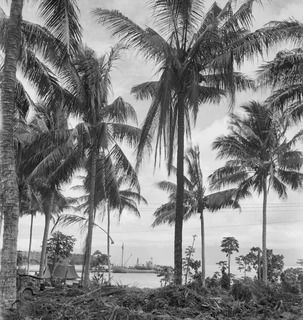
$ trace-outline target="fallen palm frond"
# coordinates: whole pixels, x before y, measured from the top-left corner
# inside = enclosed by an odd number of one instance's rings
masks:
[[[230,292],[220,289],[216,292],[193,285],[176,287],[170,286],[157,289],[142,289],[126,287],[99,287],[90,291],[77,288],[71,288],[48,290],[36,297],[34,301],[21,303],[18,313],[26,318],[19,317],[15,319],[66,320],[146,320],[173,320],[190,319],[201,320],[224,319],[240,320],[265,319],[301,319],[303,296],[283,291],[278,284],[266,287],[257,281],[250,280],[237,283]],[[250,291],[249,299],[243,298],[243,292],[245,288]]]

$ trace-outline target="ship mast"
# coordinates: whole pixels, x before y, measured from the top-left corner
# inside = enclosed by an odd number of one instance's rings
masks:
[[[124,264],[124,243],[122,243],[122,252],[121,265],[123,268]]]

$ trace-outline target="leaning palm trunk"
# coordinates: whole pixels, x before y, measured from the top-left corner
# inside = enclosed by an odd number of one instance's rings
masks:
[[[93,227],[94,225],[94,203],[95,193],[96,171],[96,150],[97,149],[93,148],[91,156],[91,180],[89,196],[89,212],[88,231],[86,241],[86,249],[85,254],[84,265],[83,286],[88,288],[90,280],[89,278],[90,270],[90,265],[92,246]]]
[[[54,205],[54,193],[52,193],[50,198],[50,202],[45,213],[45,222],[43,238],[42,243],[42,247],[40,260],[39,277],[42,277],[44,272],[47,265],[46,256],[47,242],[49,233],[51,217],[52,212]]]
[[[203,210],[204,209],[200,210],[200,214],[201,232],[201,269],[202,267],[201,276],[201,282],[203,287],[205,287],[206,268],[205,261],[205,241],[204,224],[204,217]]]
[[[267,232],[266,234],[267,224],[267,216],[266,212],[267,208],[267,184],[265,179],[263,186],[263,213],[262,232],[262,252],[263,250],[262,256],[263,270],[262,275],[263,281],[266,285],[267,281],[267,255],[266,238]]]
[[[177,286],[182,284],[182,238],[183,220],[183,216],[184,182],[184,106],[183,104],[184,100],[184,96],[182,93],[177,104],[178,112],[178,139],[177,162],[177,182],[176,205],[176,216],[175,227],[174,250],[174,282]]]
[[[33,224],[33,222],[34,214],[35,213],[31,212],[31,219],[30,228],[29,245],[28,251],[27,264],[27,274],[29,274],[30,257],[31,255],[32,238]]]
[[[17,61],[19,57],[21,41],[21,25],[23,4],[23,0],[12,0],[11,4],[10,17],[8,22],[4,64],[3,71],[3,80],[1,86],[1,114],[0,125],[1,131],[0,135],[1,175],[1,179],[4,184],[2,198],[2,210],[4,219],[3,238],[3,243],[1,265],[0,283],[2,303],[6,305],[16,300],[16,271],[17,249],[18,226],[19,212],[19,199],[15,161],[15,155],[13,137],[15,99],[16,77],[16,71]]]

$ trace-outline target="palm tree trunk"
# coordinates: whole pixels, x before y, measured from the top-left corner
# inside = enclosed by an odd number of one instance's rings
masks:
[[[174,247],[174,281],[175,285],[182,285],[182,231],[183,227],[184,195],[184,130],[184,95],[182,92],[179,97],[178,106],[178,139],[177,162],[177,182],[176,205],[176,217],[175,224]]]
[[[87,237],[86,235],[85,244],[85,245],[83,257],[82,267],[81,274],[81,279],[80,281],[82,281],[79,283],[83,284],[84,278],[84,272],[86,261],[85,263],[86,259],[86,251],[87,241]]]
[[[107,238],[107,247],[108,265],[108,284],[111,285],[111,267],[110,250],[110,210],[109,201],[107,204]]]
[[[1,210],[0,215],[0,234],[1,236],[3,221],[3,213]],[[2,190],[1,191],[2,193]]]
[[[258,280],[261,280],[261,264],[260,259],[261,261],[260,256],[260,250],[261,250],[259,247],[258,252],[258,259],[257,257],[258,261]]]
[[[47,242],[49,234],[50,224],[51,217],[54,201],[54,193],[52,193],[50,200],[50,202],[45,213],[45,222],[43,238],[42,243],[42,247],[40,260],[39,277],[42,277],[44,271],[47,266],[46,255]]]
[[[15,163],[15,153],[13,140],[14,126],[15,100],[16,76],[16,68],[20,50],[21,40],[21,24],[22,18],[23,0],[11,0],[10,16],[7,28],[7,38],[5,42],[5,54],[1,95],[0,127],[1,127],[0,139],[1,169],[1,179],[4,184],[2,192],[2,210],[4,219],[2,257],[1,262],[0,284],[2,303],[6,306],[16,300],[16,272],[17,250],[18,225],[19,215],[19,196]]]
[[[203,287],[205,287],[206,268],[205,257],[205,242],[204,221],[204,217],[203,210],[199,210],[200,212],[201,231],[201,269],[202,267],[201,274],[201,282]]]
[[[229,252],[228,255],[228,275],[230,279],[230,266],[231,256]]]
[[[263,270],[262,274],[263,282],[266,283],[267,283],[267,249],[266,245],[267,225],[267,195],[268,197],[267,185],[266,180],[264,180],[263,187],[263,213],[262,232],[262,252],[263,250],[262,256]]]
[[[27,262],[27,274],[29,274],[30,257],[31,255],[32,238],[33,224],[33,222],[34,214],[35,213],[31,212],[31,218],[30,229],[29,244]]]
[[[97,153],[95,148],[92,149],[91,158],[91,182],[89,196],[89,212],[88,231],[86,241],[88,242],[86,243],[85,262],[84,268],[83,285],[84,287],[88,287],[90,281],[89,277],[90,273],[90,265],[92,246],[93,227],[94,225],[94,203],[95,193],[96,171],[96,159]]]

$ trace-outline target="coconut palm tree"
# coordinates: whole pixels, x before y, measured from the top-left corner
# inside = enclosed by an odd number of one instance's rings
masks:
[[[94,222],[94,225],[106,233],[107,237],[108,274],[110,283],[111,279],[110,244],[114,243],[110,235],[110,228],[111,214],[117,211],[119,215],[119,221],[122,214],[126,209],[128,213],[132,213],[139,217],[140,215],[137,204],[141,203],[148,204],[145,198],[141,196],[138,190],[139,185],[137,180],[137,176],[135,171],[128,162],[127,158],[123,156],[123,159],[114,157],[112,152],[107,155],[105,160],[99,158],[97,161],[96,180],[95,202],[94,206],[95,214],[101,209],[101,217],[107,216],[107,229],[105,230]],[[72,224],[78,224],[87,227],[88,223],[89,207],[89,193],[77,199],[82,203],[74,208],[85,215],[81,216],[72,214],[65,214],[59,217],[58,222],[59,225],[66,226]],[[84,184],[82,187],[85,191],[89,192],[90,181],[91,177],[87,175],[84,180]],[[128,184],[128,188],[123,188],[124,184]],[[104,195],[104,186],[105,185],[106,192]],[[133,182],[136,180],[135,185]]]
[[[5,182],[5,187],[1,192],[2,213],[4,218],[3,246],[1,264],[1,284],[3,301],[5,304],[16,300],[16,283],[15,279],[17,254],[16,249],[18,230],[19,205],[18,196],[18,189],[16,176],[14,147],[13,138],[14,123],[13,119],[15,104],[16,72],[20,57],[29,59],[21,59],[21,61],[28,60],[27,67],[29,71],[28,75],[31,79],[36,78],[36,72],[38,64],[32,63],[37,61],[31,53],[39,48],[43,48],[41,52],[48,62],[60,58],[59,41],[55,44],[53,40],[51,46],[47,46],[49,37],[40,37],[42,29],[34,25],[30,26],[22,20],[23,0],[12,0],[9,20],[6,18],[2,9],[0,9],[0,27],[1,31],[0,46],[4,51],[5,55],[3,71],[3,81],[1,81],[1,106],[0,131],[1,177]],[[39,7],[45,8],[45,13],[49,12],[49,17],[57,17],[49,20],[49,26],[56,26],[65,24],[65,35],[69,29],[67,27],[74,16],[74,12],[64,10],[53,12],[53,15],[49,10],[54,6],[49,6],[49,1],[43,1]],[[26,34],[31,46],[27,56],[23,55],[24,33]],[[36,81],[42,93],[45,88],[45,81]],[[68,1],[61,2],[61,6],[68,3],[74,5]],[[76,27],[71,37],[78,32]],[[64,15],[66,19],[60,19]],[[55,50],[57,54],[52,54]],[[44,71],[49,70],[45,67]],[[44,32],[43,35],[48,34]]]
[[[73,100],[70,92],[75,93],[77,89],[74,77],[74,71],[70,62],[72,54],[76,54],[76,48],[75,43],[80,41],[81,33],[81,27],[77,24],[78,18],[78,11],[75,1],[47,1],[40,2],[39,11],[44,21],[44,26],[39,25],[25,20],[21,20],[21,39],[22,45],[18,56],[17,69],[29,82],[34,88],[39,98],[44,100],[45,103],[51,103],[55,98],[58,102],[64,100],[64,104],[72,105]],[[7,34],[9,18],[5,15],[4,11],[0,8],[0,29],[2,36],[0,39],[0,50],[5,51],[5,39]],[[56,12],[54,6],[60,6]],[[70,14],[66,15],[68,9],[70,9]],[[69,35],[70,41],[65,40]],[[72,25],[75,30],[70,30]],[[63,29],[65,36],[62,38]],[[58,24],[61,23],[61,30]],[[63,82],[64,87],[60,86]],[[71,45],[74,49],[70,49]]]
[[[279,52],[273,60],[261,66],[258,71],[259,75],[259,81],[261,86],[268,86],[274,90],[266,102],[270,104],[274,108],[282,110],[287,114],[291,116],[292,120],[296,121],[301,120],[303,109],[302,101],[303,91],[303,80],[301,71],[303,66],[303,49],[299,48]]]
[[[133,92],[140,98],[152,98],[152,102],[144,123],[138,149],[138,164],[142,161],[143,154],[146,149],[146,142],[151,136],[156,135],[156,157],[164,148],[164,155],[170,168],[173,161],[174,146],[177,145],[177,192],[174,257],[175,277],[175,283],[179,285],[182,281],[182,243],[184,172],[183,162],[184,154],[185,133],[190,134],[191,122],[191,115],[195,121],[200,105],[210,102],[218,102],[222,94],[229,93],[233,102],[236,89],[241,89],[252,86],[250,82],[239,73],[234,72],[234,64],[240,65],[246,59],[252,57],[256,54],[262,54],[263,50],[292,34],[296,37],[303,37],[296,31],[303,28],[295,21],[274,24],[251,33],[248,31],[252,24],[252,7],[255,0],[247,0],[234,12],[233,7],[233,1],[227,1],[226,5],[222,8],[215,2],[206,13],[204,9],[204,1],[200,0],[189,1],[179,0],[154,0],[151,5],[156,25],[162,36],[155,30],[151,28],[144,29],[130,20],[117,10],[96,9],[94,12],[99,22],[107,26],[109,30],[123,42],[139,51],[147,59],[154,60],[159,68],[159,81],[147,82],[133,88]]]
[[[263,195],[262,249],[263,253],[263,281],[267,282],[266,232],[267,220],[267,202],[269,190],[272,189],[277,193],[279,197],[287,197],[287,186],[294,190],[302,187],[303,175],[300,171],[302,164],[302,153],[294,148],[295,143],[302,137],[303,131],[299,132],[290,139],[286,137],[289,121],[285,117],[280,115],[265,105],[253,101],[241,108],[245,113],[242,117],[235,115],[231,116],[230,125],[230,133],[224,136],[217,138],[213,144],[213,149],[218,151],[218,159],[229,159],[224,166],[216,170],[210,177],[210,181],[213,188],[220,188],[229,185],[235,185],[245,193],[249,190],[255,191],[259,194]]]
[[[88,48],[84,48],[74,61],[75,67],[79,76],[79,82],[81,86],[81,99],[83,103],[79,105],[77,111],[83,122],[79,123],[74,130],[76,140],[86,154],[85,168],[89,179],[89,186],[86,185],[89,195],[89,216],[87,240],[84,269],[84,285],[88,287],[89,281],[89,275],[92,239],[96,198],[96,186],[98,182],[97,178],[97,162],[105,160],[105,154],[107,150],[115,150],[117,159],[123,157],[123,153],[117,142],[123,142],[128,143],[132,148],[138,141],[140,133],[140,129],[134,126],[126,124],[128,120],[132,119],[136,121],[136,114],[132,106],[119,97],[110,104],[108,101],[108,95],[111,88],[110,74],[113,64],[119,57],[119,53],[122,48],[121,46],[116,46],[107,54],[97,58],[94,52]],[[107,191],[105,185],[98,190],[102,190],[104,196]]]
[[[6,40],[5,57],[3,69],[3,79],[1,86],[0,136],[1,172],[1,185],[4,186],[1,191],[2,209],[2,213],[4,217],[3,244],[1,263],[1,275],[0,280],[2,303],[8,304],[16,299],[16,277],[17,245],[19,206],[19,202],[17,180],[15,164],[15,159],[13,138],[15,95],[17,62],[21,44],[21,27],[23,0],[12,0]]]
[[[53,215],[58,213],[69,206],[69,199],[63,197],[60,191],[60,185],[70,179],[75,170],[81,166],[81,162],[82,150],[79,150],[73,140],[72,129],[68,129],[66,114],[60,105],[54,103],[51,105],[37,104],[35,107],[35,115],[29,124],[30,132],[27,144],[24,149],[23,154],[24,159],[20,170],[27,178],[27,182],[32,185],[35,192],[40,195],[42,205],[42,211],[45,216],[45,223],[42,244],[39,275],[42,276],[46,261],[46,247],[49,234],[50,224]]]
[[[185,162],[187,169],[187,176],[184,177],[185,182],[184,197],[184,221],[196,214],[200,214],[201,230],[201,255],[202,267],[201,280],[203,287],[205,284],[206,267],[205,250],[205,238],[204,215],[205,209],[209,211],[214,212],[224,208],[240,208],[238,202],[240,195],[236,189],[231,189],[213,193],[207,195],[203,181],[203,177],[200,162],[200,154],[199,147],[196,146],[189,149],[186,153],[185,158]],[[166,181],[162,181],[157,185],[163,190],[170,192],[169,201],[157,209],[154,214],[155,219],[152,225],[154,227],[164,223],[172,224],[175,223],[176,189],[177,190],[176,184]],[[174,167],[173,171],[177,171]]]
[[[94,220],[95,220],[97,209],[101,210],[102,217],[107,216],[107,227],[106,231],[107,237],[107,249],[109,272],[109,283],[110,281],[110,244],[112,241],[110,238],[110,219],[113,212],[118,211],[120,217],[122,212],[126,209],[130,212],[140,216],[136,201],[139,203],[140,201],[146,203],[146,201],[140,194],[140,186],[136,172],[120,147],[116,143],[111,150],[107,150],[99,155],[96,160],[96,178],[94,204]],[[92,177],[87,168],[88,173],[85,178],[83,187],[87,194],[86,196],[79,198],[83,203],[77,207],[78,211],[84,211],[85,216],[89,216],[90,203],[89,200],[89,194]],[[121,189],[127,185],[128,189]],[[70,222],[74,221],[72,216]],[[77,217],[75,221],[79,220]]]

